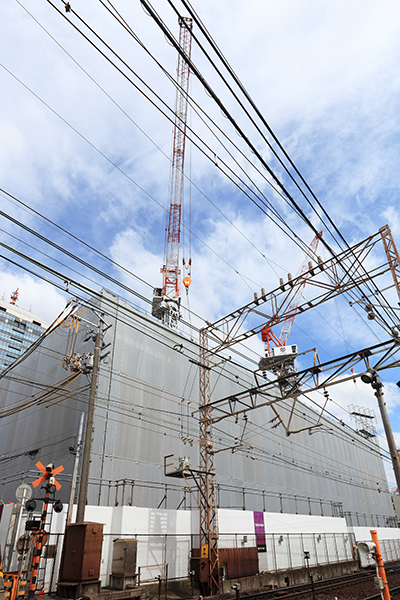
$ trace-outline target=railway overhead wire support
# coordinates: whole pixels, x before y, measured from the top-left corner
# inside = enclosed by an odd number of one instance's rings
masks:
[[[220,352],[259,333],[264,329],[285,321],[292,313],[293,301],[306,276],[310,292],[314,292],[312,299],[299,301],[296,312],[305,312],[339,295],[348,293],[370,313],[370,301],[365,291],[374,279],[391,272],[396,288],[399,294],[398,265],[398,254],[389,227],[385,226],[376,233],[324,262],[320,260],[303,273],[269,293],[263,292],[260,298],[256,297],[252,302],[200,330],[200,470],[206,497],[200,505],[200,519],[201,543],[207,546],[209,571],[208,575],[209,593],[220,591],[219,570],[218,539],[212,430],[213,422],[263,406],[272,406],[284,398],[296,398],[305,392],[301,388],[308,385],[307,391],[317,390],[354,377],[351,368],[363,360],[363,370],[370,368],[370,356],[383,353],[374,366],[375,371],[400,365],[400,360],[394,356],[400,348],[400,338],[396,327],[391,327],[376,311],[373,318],[392,336],[388,342],[354,353],[322,365],[315,359],[312,367],[296,374],[295,380],[287,385],[282,385],[282,376],[235,395],[213,402],[210,397],[210,356]],[[381,240],[384,244],[387,260],[367,272],[365,263],[373,249]],[[245,331],[243,326],[250,315],[258,317],[261,323]],[[330,369],[332,373],[322,380],[321,374]],[[270,307],[269,311],[261,310],[263,305]],[[279,386],[281,394],[275,392]],[[210,340],[214,345],[210,349]]]
[[[378,372],[400,366],[400,345],[399,340],[391,340],[360,350],[355,351],[342,357],[321,364],[317,364],[297,372],[295,384],[282,395],[276,393],[280,377],[266,381],[262,378],[260,382],[256,376],[257,385],[247,390],[214,401],[199,408],[200,411],[212,409],[212,415],[208,417],[214,424],[228,417],[236,416],[264,406],[272,406],[278,403],[283,399],[296,398],[302,394],[325,389],[331,386],[361,377],[364,372],[370,369]],[[360,371],[357,375],[355,371],[357,367]]]
[[[206,329],[201,329],[200,334],[200,402],[202,409],[199,420],[200,438],[200,466],[199,479],[202,492],[199,496],[200,502],[200,545],[201,551],[200,572],[200,581],[207,584],[207,593],[220,590],[218,540],[217,506],[216,502],[215,475],[212,428],[212,409],[210,405],[211,392],[210,383],[210,371],[208,345],[208,334]]]
[[[387,257],[391,269],[392,275],[394,281],[399,301],[400,301],[400,258],[390,230],[388,226],[382,227],[379,231],[381,235]]]
[[[376,369],[369,368],[366,372],[361,375],[361,378],[364,383],[371,384],[378,402],[379,407],[383,424],[391,458],[396,481],[397,489],[400,489],[400,462],[398,450],[395,442],[384,399],[383,392],[383,385]]]
[[[297,287],[290,306],[287,311],[287,315],[283,323],[279,338],[278,340],[276,337],[276,343],[280,346],[285,346],[289,337],[294,321],[296,315],[298,310],[298,306],[302,297],[306,283],[312,269],[312,263],[310,260],[310,256],[317,260],[316,252],[318,247],[319,240],[322,236],[322,231],[319,231],[312,241],[309,248],[309,252],[306,256],[299,273]],[[276,336],[273,335],[271,329],[267,327],[266,329],[262,331],[263,339],[266,343],[266,351],[270,357],[270,342],[274,340]],[[283,284],[283,279],[281,283]]]
[[[297,314],[315,308],[341,294],[348,293],[369,313],[371,303],[364,290],[375,279],[393,271],[393,256],[397,256],[397,250],[388,255],[387,261],[367,271],[364,263],[376,245],[385,238],[391,241],[391,247],[396,248],[389,228],[387,225],[376,233],[346,250],[325,261],[320,261],[305,273],[280,285],[274,290],[263,294],[244,306],[208,325],[209,338],[214,342],[211,352],[216,353],[233,345],[242,342],[259,333],[267,327],[271,327],[285,321],[289,313],[292,302],[298,288],[306,275],[310,299],[298,302]],[[398,337],[398,332],[386,323],[376,310],[372,318],[384,328],[390,336]],[[249,315],[260,317],[260,323],[246,331],[244,325]],[[395,279],[395,285],[399,291],[399,281]]]

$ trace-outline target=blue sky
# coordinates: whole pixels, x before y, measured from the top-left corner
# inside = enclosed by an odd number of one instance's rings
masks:
[[[169,188],[172,125],[90,46],[49,3],[13,0],[4,7],[1,26],[0,186],[67,230],[143,278],[151,285],[145,287],[2,196],[2,210],[150,298],[153,286],[160,286]],[[393,2],[301,0],[208,2],[201,0],[192,3],[286,150],[348,242],[356,243],[388,223],[400,247],[400,221],[398,216],[400,100],[400,8]],[[192,279],[190,308],[211,322],[252,299],[254,291],[275,289],[280,278],[299,272],[304,254],[194,147],[187,146],[187,168],[186,201],[192,197]],[[318,311],[297,318],[290,340],[305,350],[316,346],[323,361],[386,339],[387,335],[375,326],[373,335],[344,299],[338,298]],[[95,0],[73,0],[72,6],[173,109],[175,100],[174,89],[154,63]],[[16,286],[20,288],[20,304],[49,321],[59,312],[68,296],[3,260],[0,264],[0,295],[7,297]],[[134,30],[173,76],[176,72],[176,53],[138,2],[119,1],[115,4]],[[2,218],[2,240],[70,275],[72,262]],[[196,46],[192,58],[263,156],[270,163],[270,151],[223,88]],[[371,390],[359,381],[331,389],[332,411],[349,421],[345,411],[350,403],[377,410]],[[238,158],[299,237],[310,244],[313,232],[273,194],[267,183]],[[193,76],[190,94],[244,151],[245,145]],[[396,437],[400,444],[400,396],[394,383],[400,378],[395,372],[385,374],[385,392]],[[225,155],[220,145],[192,112],[188,122],[222,159]],[[178,35],[177,19],[164,0],[152,3],[173,32]],[[315,227],[321,228],[317,216],[297,197]],[[249,342],[254,357],[264,351],[260,339]],[[103,282],[94,274],[88,284],[97,290]],[[10,233],[34,246],[35,250],[10,237]],[[396,303],[392,289],[387,296]],[[79,23],[70,12],[67,19]],[[78,267],[81,279],[87,273]],[[63,12],[62,2],[55,4]]]

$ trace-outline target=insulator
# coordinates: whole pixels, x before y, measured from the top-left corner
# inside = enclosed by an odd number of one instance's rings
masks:
[[[283,292],[285,289],[284,282],[283,278],[280,278],[279,281],[280,288],[281,288]]]
[[[265,290],[264,288],[261,288],[261,296],[264,297],[266,295]]]

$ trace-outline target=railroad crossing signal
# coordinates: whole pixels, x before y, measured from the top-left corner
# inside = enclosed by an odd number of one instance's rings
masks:
[[[62,486],[55,478],[56,475],[64,470],[64,467],[61,465],[55,469],[53,469],[53,465],[50,464],[45,467],[39,460],[36,464],[36,466],[43,474],[42,476],[35,480],[32,484],[36,489],[40,484],[48,482],[51,485],[55,485],[58,492]]]

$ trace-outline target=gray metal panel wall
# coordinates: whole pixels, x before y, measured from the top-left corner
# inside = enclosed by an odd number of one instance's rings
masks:
[[[104,318],[109,327],[103,338],[110,354],[101,361],[96,404],[88,503],[102,505],[128,503],[140,506],[177,508],[195,506],[184,481],[164,477],[163,460],[165,455],[189,456],[193,465],[198,465],[198,421],[195,412],[199,399],[198,367],[187,359],[198,360],[198,346],[179,333],[169,330],[153,319],[133,310],[116,297],[105,293]],[[220,506],[224,507],[320,514],[332,514],[331,502],[342,503],[345,512],[394,516],[379,449],[350,430],[322,416],[323,427],[311,435],[306,431],[288,438],[281,427],[272,428],[271,421],[275,415],[270,407],[250,411],[243,440],[245,447],[234,451],[226,450],[215,455],[215,459]],[[67,450],[76,440],[81,410],[86,408],[87,394],[81,393],[52,406],[37,406],[4,420],[0,445],[1,453],[13,455],[25,449],[41,448],[37,458],[45,462],[63,462],[65,468],[63,496],[68,497],[68,484],[72,471],[73,457]],[[43,347],[24,361],[13,374],[48,382],[58,382],[67,375],[61,364],[68,344],[68,331],[60,328],[47,339]],[[252,373],[229,362],[210,373],[214,400],[233,394],[253,384]],[[215,449],[232,446],[242,433],[244,422],[241,416],[236,424],[232,417],[214,426]],[[1,380],[0,406],[11,403],[15,397],[32,394],[32,386],[13,379]],[[0,464],[0,479],[31,469],[35,460],[24,455]],[[299,402],[291,428],[300,428],[317,420],[316,412]],[[84,343],[80,335],[76,351],[87,352],[93,350],[93,340]],[[281,401],[278,408],[286,419],[291,408],[290,401]],[[4,500],[12,499],[15,483],[3,495]],[[83,315],[93,320],[93,313],[87,309]],[[70,387],[82,385],[84,375]],[[108,299],[119,304],[111,306]]]

